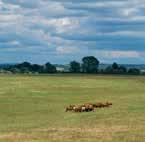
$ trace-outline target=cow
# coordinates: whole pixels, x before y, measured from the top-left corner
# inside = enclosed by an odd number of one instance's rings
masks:
[[[104,103],[102,103],[98,102],[100,103],[95,103],[92,105],[96,108],[101,108],[108,107],[113,104],[108,102]]]
[[[66,107],[66,112],[69,111],[73,111],[73,107],[75,107],[75,105],[68,105],[70,106]]]
[[[109,102],[108,102],[104,103],[106,104],[106,107],[109,107],[113,104]]]
[[[109,102],[103,103],[99,102],[97,103],[86,103],[82,105],[70,105],[67,107],[66,108],[66,113],[67,111],[80,112],[87,112],[94,111],[94,108],[100,108],[109,107],[113,104]]]
[[[99,103],[95,103],[92,105],[96,108],[100,108],[104,107],[104,104],[100,102]]]
[[[114,104],[111,104],[113,103],[108,102],[105,103],[109,105],[109,106]]]
[[[74,106],[73,109],[74,112],[82,112],[82,106]]]
[[[93,104],[89,103],[85,104],[81,107],[84,107],[86,112],[93,111],[94,111],[94,107]]]

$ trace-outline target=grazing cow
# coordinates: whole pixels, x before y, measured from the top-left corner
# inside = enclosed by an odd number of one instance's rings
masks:
[[[70,105],[67,107],[66,108],[66,113],[67,111],[82,112],[87,112],[94,111],[94,108],[100,108],[109,107],[113,104],[109,102],[104,103],[98,102],[100,103],[96,103],[92,104],[93,103],[88,103],[81,105]]]
[[[100,103],[96,103],[92,105],[96,108],[100,108],[104,107],[104,104],[99,102]]]
[[[80,106],[74,106],[73,109],[74,112],[82,112],[82,107]]]
[[[86,107],[85,106],[81,106],[82,112],[85,112],[86,111]]]
[[[106,102],[106,106],[109,107],[113,104],[109,102]]]
[[[107,103],[103,103],[102,107],[110,107],[111,104],[112,106],[112,103],[106,102]]]
[[[109,105],[109,106],[114,104],[111,104],[113,103],[108,102],[105,103]]]
[[[101,108],[108,107],[113,104],[111,103],[108,102],[104,103],[96,103],[92,105],[96,108]]]
[[[94,109],[93,105],[89,105],[89,111],[94,111]]]
[[[82,105],[85,107],[85,111],[87,112],[92,111],[94,111],[94,107],[93,104],[89,103],[87,104]]]
[[[69,111],[73,111],[73,107],[75,107],[75,105],[71,105],[67,107],[66,108],[66,112]]]

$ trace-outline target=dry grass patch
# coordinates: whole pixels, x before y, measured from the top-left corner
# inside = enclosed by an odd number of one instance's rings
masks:
[[[25,132],[19,132],[1,133],[0,136],[0,141],[7,142],[31,142],[48,141],[48,140],[52,142],[73,142],[74,140],[79,142],[84,141],[92,140],[93,142],[95,139],[99,139],[98,140],[103,137],[107,139],[111,139],[111,137],[117,133],[121,133],[128,132],[129,130],[127,126],[117,126],[107,127],[103,126],[105,127],[96,127],[92,128],[88,127],[74,128],[56,128],[40,129],[36,129],[23,133]]]

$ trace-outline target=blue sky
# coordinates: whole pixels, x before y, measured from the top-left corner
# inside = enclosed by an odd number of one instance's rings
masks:
[[[76,60],[80,61],[83,56],[92,55],[98,58],[102,63],[111,63],[115,61],[119,63],[145,64],[145,0],[0,0],[0,63],[13,63],[27,61],[34,63],[39,63],[41,64],[49,61],[53,63],[67,63],[72,60]]]

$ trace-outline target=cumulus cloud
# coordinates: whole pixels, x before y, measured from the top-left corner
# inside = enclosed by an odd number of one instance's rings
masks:
[[[82,57],[88,55],[92,55],[96,56],[102,60],[107,61],[107,59],[111,60],[125,58],[136,58],[139,63],[141,58],[143,62],[144,61],[141,53],[145,52],[145,40],[144,42],[145,34],[145,14],[144,10],[145,6],[145,2],[142,0],[96,0],[48,0],[0,0],[0,54],[1,58],[4,57],[1,61],[6,62],[15,62],[23,60],[29,60],[33,62],[43,62],[49,60],[55,62],[61,62],[63,63],[74,58],[79,60]],[[41,56],[43,58],[36,59]]]

